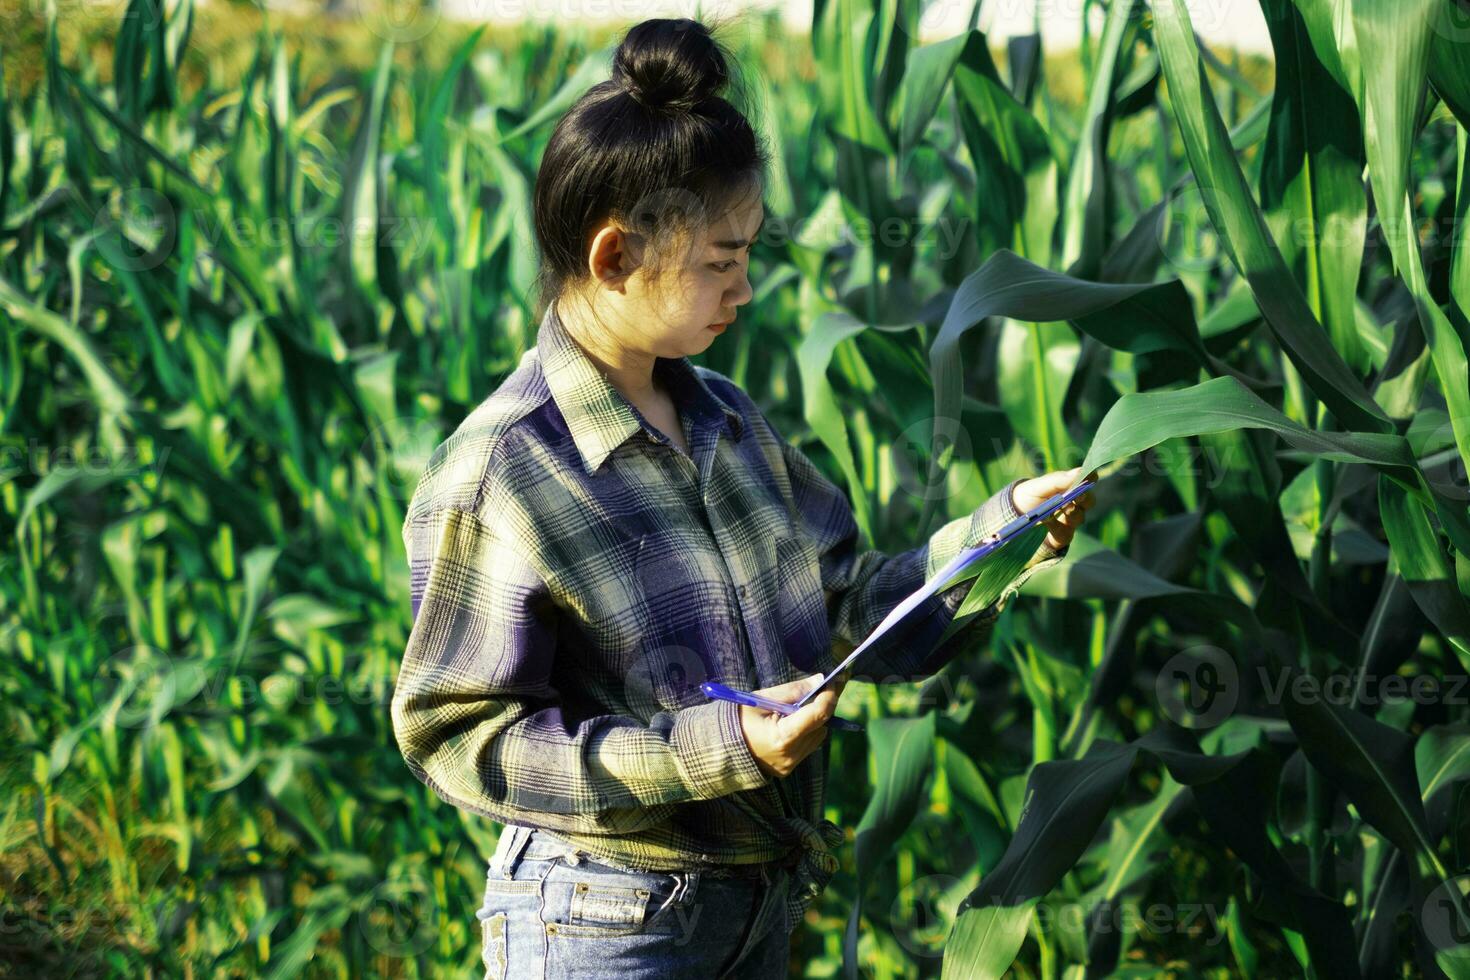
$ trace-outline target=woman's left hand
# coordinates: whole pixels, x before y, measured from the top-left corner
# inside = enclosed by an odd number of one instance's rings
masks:
[[[1026,513],[1077,483],[1081,466],[1067,470],[1055,471],[1018,483],[1012,491],[1012,502],[1019,513]],[[1069,545],[1075,532],[1085,521],[1085,513],[1095,502],[1093,491],[1089,490],[1042,521],[1050,529],[1045,543],[1056,550],[1062,550]],[[1084,479],[1096,480],[1098,471],[1094,470]]]

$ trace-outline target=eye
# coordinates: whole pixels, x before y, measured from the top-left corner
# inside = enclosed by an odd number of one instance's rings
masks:
[[[710,266],[718,272],[726,272],[728,271],[738,264],[737,261],[732,260],[724,263],[715,263]]]

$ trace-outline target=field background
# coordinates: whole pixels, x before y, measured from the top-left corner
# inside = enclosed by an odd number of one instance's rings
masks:
[[[921,47],[868,3],[828,0],[810,36],[787,36],[773,15],[746,17],[724,35],[752,81],[751,113],[778,153],[767,208],[800,232],[753,250],[754,302],[701,360],[735,379],[853,498],[868,544],[899,551],[1016,477],[1080,464],[1103,467],[1098,504],[1064,565],[1029,581],[984,649],[969,651],[930,682],[849,688],[841,712],[870,723],[869,738],[835,737],[828,817],[850,830],[843,868],[793,941],[792,976],[1466,976],[1470,758],[1470,624],[1466,473],[1470,262],[1456,232],[1466,212],[1466,33],[1443,5],[1263,1],[1282,46],[1275,59],[1194,48],[1178,4],[1088,6],[1092,26],[1075,52],[970,37]],[[0,976],[465,976],[478,967],[477,906],[498,827],[443,804],[408,774],[388,726],[392,684],[411,623],[400,524],[426,456],[534,344],[528,193],[552,120],[606,72],[617,28],[492,28],[362,9],[294,16],[224,2],[21,3],[0,12],[0,530],[8,541],[0,561]],[[1338,45],[1323,11],[1350,7],[1357,48]],[[1377,199],[1397,190],[1413,226],[1380,221]],[[1377,697],[1391,676],[1427,683],[1422,697]],[[907,222],[895,237],[862,236],[888,218]],[[1301,694],[1336,678],[1345,694]]]

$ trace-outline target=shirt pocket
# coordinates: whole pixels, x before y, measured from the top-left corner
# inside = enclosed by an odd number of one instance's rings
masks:
[[[777,531],[773,546],[777,587],[776,605],[778,634],[784,653],[793,665],[806,672],[825,672],[835,665],[831,653],[831,635],[825,596],[823,590],[817,549],[806,537],[794,531]]]

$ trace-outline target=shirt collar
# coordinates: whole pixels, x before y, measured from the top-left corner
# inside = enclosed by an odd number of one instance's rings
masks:
[[[551,395],[564,418],[588,474],[595,473],[609,454],[642,427],[655,441],[667,441],[607,379],[576,342],[556,314],[554,301],[547,308],[538,331],[536,348]],[[671,358],[657,357],[653,371],[664,382],[682,415],[690,415],[696,428],[725,425],[734,440],[740,440],[744,421],[736,410],[712,392],[687,357]]]

